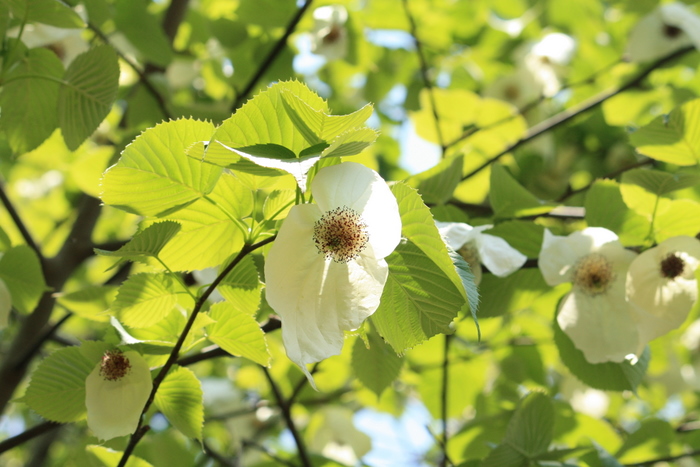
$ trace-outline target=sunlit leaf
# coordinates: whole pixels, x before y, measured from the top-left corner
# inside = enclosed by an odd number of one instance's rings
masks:
[[[22,21],[42,23],[61,28],[83,28],[85,24],[78,14],[67,5],[57,0],[5,0],[9,6],[12,13],[17,19],[21,19]]]
[[[491,188],[489,199],[497,217],[506,218],[522,217],[546,213],[552,210],[554,206],[550,203],[546,203],[538,199],[515,180],[501,164],[493,164],[491,168]]]
[[[168,421],[189,438],[202,440],[202,430],[204,419],[203,394],[200,381],[191,370],[183,367],[175,366],[167,375],[155,395],[154,404],[166,417]]]
[[[217,288],[221,294],[227,301],[231,305],[237,310],[253,316],[260,306],[260,298],[262,285],[254,262],[251,256],[247,256],[242,259],[224,279],[220,283]],[[226,266],[227,262],[222,267]]]
[[[18,245],[8,250],[0,259],[0,277],[5,283],[11,294],[13,307],[22,313],[28,313],[34,310],[47,287],[45,282],[40,261],[34,250],[25,245]]]
[[[367,336],[369,347],[366,347],[363,339],[356,339],[352,352],[352,365],[354,373],[362,384],[380,397],[382,393],[399,375],[403,363],[403,359],[397,356],[395,352],[384,342],[378,334],[374,332],[369,332]]]
[[[124,454],[124,453],[104,446],[94,445],[89,445],[85,447],[86,451],[96,460],[97,464],[91,464],[91,466],[98,467],[112,467],[119,464]],[[153,467],[150,463],[137,456],[131,455],[125,465],[125,467]]]
[[[142,328],[151,326],[157,323],[172,311],[177,301],[176,295],[177,291],[174,280],[169,274],[161,273],[139,273],[131,276],[123,283],[111,308],[119,317],[122,322],[129,327]]]
[[[207,326],[209,340],[217,344],[222,348],[233,355],[245,357],[264,366],[268,366],[271,358],[263,332],[255,319],[248,314],[238,310],[228,302],[220,302],[213,305],[210,310],[209,315],[216,323]]]

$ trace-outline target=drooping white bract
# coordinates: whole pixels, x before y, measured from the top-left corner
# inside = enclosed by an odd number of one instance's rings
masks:
[[[326,5],[315,9],[313,14],[314,22],[314,27],[312,33],[312,52],[325,57],[330,61],[344,58],[347,54],[348,42],[348,34],[346,24],[348,17],[348,11],[341,5]]]
[[[684,322],[697,299],[697,281],[695,277],[695,271],[700,263],[700,240],[687,236],[677,236],[665,240],[655,247],[643,252],[631,263],[626,279],[627,294],[629,299],[645,312],[639,322],[639,331],[642,339],[648,342],[677,328]]]
[[[522,267],[528,258],[511,246],[502,237],[481,233],[493,227],[492,225],[485,225],[473,227],[465,223],[442,222],[436,221],[439,232],[449,247],[461,254],[469,264],[474,277],[475,284],[479,285],[482,275],[481,263],[486,266],[490,272],[499,277],[505,277]]]
[[[700,17],[682,3],[675,2],[662,5],[644,17],[635,25],[630,34],[627,48],[629,59],[633,62],[642,62],[660,58],[686,46],[694,45],[696,49],[700,49]]]
[[[532,46],[528,53],[523,56],[523,63],[525,67],[530,73],[535,81],[541,88],[542,95],[546,97],[551,97],[558,93],[561,88],[560,78],[564,71],[566,66],[571,61],[576,47],[576,43],[572,37],[562,33],[552,33],[547,35]]]
[[[394,250],[401,238],[401,221],[396,200],[385,181],[374,171],[358,163],[346,162],[321,169],[311,183],[312,193],[317,204],[305,204],[294,206],[283,223],[266,259],[265,268],[267,301],[282,320],[282,335],[287,354],[305,373],[313,385],[313,380],[305,365],[341,353],[345,331],[355,330],[377,309],[388,274],[388,267],[384,258]]]
[[[625,296],[625,280],[628,267],[636,255],[623,247],[614,233],[604,228],[590,227],[566,236],[555,236],[546,229],[539,257],[539,266],[545,280],[551,286],[568,282],[572,283],[572,290],[560,302],[557,318],[558,324],[590,363],[621,362],[631,355],[639,355],[647,342],[640,339],[637,324],[640,312]]]
[[[101,361],[86,379],[86,401],[88,426],[99,439],[106,440],[131,434],[136,430],[141,413],[152,389],[152,382],[149,367],[146,361],[139,353],[132,351],[122,352],[118,350],[106,352]]]

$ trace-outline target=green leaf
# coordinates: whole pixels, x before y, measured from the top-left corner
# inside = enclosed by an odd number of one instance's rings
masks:
[[[513,447],[531,459],[545,452],[552,441],[555,418],[553,403],[548,396],[538,392],[531,392],[522,401],[508,425],[504,443]]]
[[[361,126],[373,114],[373,106],[368,104],[352,114],[341,116],[333,116],[326,113],[322,110],[313,108],[301,97],[294,95],[292,91],[283,89],[281,95],[284,108],[294,124],[302,133],[309,144],[314,144],[330,141],[341,134]]]
[[[592,364],[588,362],[582,352],[576,348],[571,340],[560,328],[555,318],[553,324],[554,340],[559,352],[561,360],[580,381],[595,389],[615,391],[622,391],[626,390],[635,391],[645,374],[651,357],[648,346],[633,366],[628,360],[620,363],[611,362]]]
[[[475,278],[467,261],[458,253],[448,248],[449,255],[460,278],[463,289],[466,291],[469,306],[467,307],[470,312],[477,329],[477,337],[479,341],[481,338],[481,332],[477,316],[477,310],[479,307],[479,294],[478,289],[475,283]]]
[[[616,453],[615,457],[623,464],[636,464],[643,463],[650,459],[667,457],[672,454],[671,449],[677,436],[675,429],[667,421],[656,418],[648,418],[641,421],[641,425],[625,439],[623,444]]]
[[[600,462],[602,467],[624,467],[620,462],[594,440],[591,440],[596,452],[597,457]]]
[[[554,205],[550,203],[546,203],[538,199],[521,185],[507,172],[506,168],[499,164],[493,164],[491,168],[491,190],[489,196],[490,201],[497,218],[513,218],[529,216],[547,213],[553,209]]]
[[[585,220],[590,227],[604,227],[618,234],[622,244],[628,246],[635,246],[643,244],[650,230],[650,222],[638,213],[630,209],[624,201],[619,184],[613,180],[596,180],[588,190],[585,202]]]
[[[236,309],[232,304],[225,302],[220,302],[213,305],[210,310],[209,315],[216,323],[207,326],[209,339],[231,354],[247,358],[264,366],[269,366],[271,356],[268,350],[264,334],[256,320],[250,315]]]
[[[118,315],[121,322],[130,327],[141,328],[152,326],[167,316],[174,308],[177,301],[177,297],[173,280],[169,273],[140,273],[131,276],[121,285],[117,296],[110,309]]]
[[[700,184],[700,175],[680,172],[673,174],[656,170],[646,169],[633,169],[623,173],[623,183],[628,184],[635,184],[645,189],[645,190],[658,196],[665,195],[678,190],[696,186]]]
[[[332,157],[341,157],[352,156],[358,154],[375,142],[379,134],[375,130],[368,128],[361,128],[357,129],[349,130],[333,139],[328,147],[321,152],[321,158]]]
[[[630,141],[639,153],[658,160],[684,166],[697,164],[700,160],[700,99],[695,99],[676,108],[667,116],[660,116],[630,135]]]
[[[466,303],[478,303],[478,296],[467,296],[468,291],[463,286],[463,282],[448,252],[448,248],[440,235],[430,211],[424,203],[417,191],[404,183],[400,182],[392,185],[391,189],[397,199],[402,223],[402,234],[423,251],[424,254],[431,259],[459,290]]]
[[[200,162],[186,155],[184,151],[197,141],[209,139],[214,131],[213,124],[189,119],[181,119],[160,124],[145,131],[125,149],[117,164],[108,169],[104,174],[102,182],[103,190],[102,199],[105,203],[135,214],[147,216],[163,216],[183,208],[212,191],[222,171],[220,167]]]
[[[100,360],[89,360],[79,346],[61,349],[56,351],[41,361],[33,373],[25,395],[22,400],[33,410],[48,420],[63,423],[74,422],[85,418],[86,414],[85,399],[85,380]],[[107,343],[90,343],[101,347],[100,354],[110,347]]]
[[[352,350],[352,364],[353,370],[359,381],[367,388],[376,394],[379,399],[384,390],[399,376],[404,359],[397,356],[375,331],[367,333],[368,344],[368,348],[362,339],[356,339]]]
[[[6,0],[14,17],[23,21],[30,22],[34,22],[46,24],[60,28],[84,28],[85,24],[78,14],[65,4],[58,0]]]
[[[110,251],[98,249],[94,249],[96,253],[105,256],[111,256],[129,259],[136,260],[142,257],[157,257],[166,244],[180,231],[181,225],[175,221],[168,220],[152,224],[136,234],[130,241],[116,251]]]
[[[271,221],[285,218],[290,209],[294,205],[296,192],[292,190],[273,190],[267,197],[263,205],[263,215],[265,219]]]
[[[22,313],[29,313],[34,310],[44,292],[48,290],[44,279],[40,261],[34,250],[25,245],[19,245],[6,251],[0,259],[0,277],[5,283],[11,294],[13,307]]]
[[[116,53],[110,46],[102,45],[93,48],[75,58],[67,69],[64,78],[65,83],[60,89],[58,99],[58,121],[67,146],[71,150],[77,149],[96,129],[109,112],[116,98],[119,85],[119,67]]]
[[[23,154],[36,148],[50,136],[58,125],[57,106],[60,82],[64,72],[62,63],[52,51],[42,48],[28,50],[24,58],[6,73],[0,96],[0,129],[4,131],[11,148],[17,154]],[[35,76],[45,76],[45,80]]]
[[[204,420],[203,395],[200,381],[191,370],[183,367],[174,366],[164,379],[155,396],[154,403],[170,422],[187,437],[201,440]]]
[[[56,299],[57,303],[78,316],[100,322],[108,322],[110,315],[108,313],[112,303],[116,297],[118,288],[117,286],[89,286],[73,292],[59,294]]]
[[[483,232],[483,233],[500,237],[507,241],[509,245],[516,249],[529,258],[534,258],[538,257],[540,251],[544,233],[544,227],[540,225],[530,222],[517,220],[502,222],[495,226]]]
[[[217,288],[223,297],[237,310],[245,313],[253,316],[258,309],[260,304],[260,298],[262,286],[256,266],[252,257],[248,255],[244,257],[222,281]],[[221,269],[225,268],[229,263],[228,261],[222,265]]]
[[[87,445],[85,448],[88,453],[96,459],[99,463],[97,466],[91,463],[91,467],[111,467],[118,465],[124,453],[104,446],[94,445]],[[125,467],[151,467],[153,465],[137,456],[131,455],[126,463]]]
[[[170,43],[158,19],[148,11],[147,2],[122,0],[116,2],[114,20],[119,31],[124,34],[127,38],[144,56],[147,62],[165,67],[172,61],[173,53]]]
[[[700,204],[691,200],[683,199],[677,199],[669,202],[664,210],[657,215],[654,224],[655,239],[657,243],[674,236],[683,235],[694,237],[700,232]]]
[[[501,444],[494,449],[482,463],[480,467],[527,467],[528,465],[527,458],[512,447],[506,444]]]
[[[500,278],[492,274],[484,274],[480,285],[481,297],[479,313],[480,318],[494,317],[512,313],[529,307],[541,295],[551,289],[545,282],[539,269],[521,269],[506,277]]]
[[[454,190],[461,181],[463,163],[464,159],[462,154],[457,155],[445,158],[433,167],[425,171],[410,177],[407,181],[408,184],[417,188],[425,203],[442,205],[453,197]]]
[[[400,244],[386,260],[389,266],[389,274],[383,291],[379,308],[371,317],[373,323],[380,334],[393,348],[397,354],[402,354],[408,349],[439,333],[450,333],[449,325],[457,315],[464,303],[462,285],[457,286],[450,281],[442,270],[416,245],[411,240]],[[450,268],[454,268],[450,261]]]

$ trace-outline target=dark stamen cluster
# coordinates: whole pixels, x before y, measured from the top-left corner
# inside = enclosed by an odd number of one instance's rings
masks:
[[[117,350],[112,350],[106,351],[102,358],[101,362],[100,375],[104,377],[105,380],[112,381],[120,380],[130,372],[131,365],[128,359],[124,355],[121,350],[115,349]]]
[[[673,26],[665,24],[664,24],[663,28],[663,32],[664,36],[668,38],[673,39],[677,38],[683,32],[680,28]]]
[[[366,225],[358,213],[348,207],[342,206],[327,212],[315,223],[313,239],[318,251],[328,259],[332,259],[339,263],[345,263],[357,257],[361,251],[365,248],[369,238]]]
[[[572,282],[582,290],[591,295],[598,295],[606,291],[612,283],[614,279],[614,273],[612,265],[610,261],[602,255],[596,253],[592,253],[579,260],[575,267]]]
[[[660,268],[662,276],[669,279],[673,279],[679,276],[683,273],[685,266],[684,260],[675,253],[671,253],[664,258],[661,262]]]

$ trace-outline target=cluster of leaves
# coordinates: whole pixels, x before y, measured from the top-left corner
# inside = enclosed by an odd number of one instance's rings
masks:
[[[420,453],[432,462],[464,466],[615,465],[683,455],[697,443],[697,432],[686,428],[698,417],[696,339],[690,331],[698,306],[682,329],[652,343],[637,362],[590,364],[557,325],[554,311],[569,286],[548,287],[535,266],[545,227],[560,235],[592,225],[612,229],[626,247],[641,250],[674,236],[700,233],[700,87],[697,52],[684,51],[644,68],[620,60],[631,25],[654,7],[653,2],[549,2],[543,7],[527,1],[405,1],[341,2],[350,13],[343,35],[315,31],[311,12],[318,4],[253,0],[188,2],[0,0],[0,170],[3,180],[0,219],[0,276],[11,296],[13,311],[0,343],[0,405],[6,415],[0,454],[20,463],[51,454],[51,464],[84,465],[193,465],[205,458],[235,458],[247,465],[338,465],[327,445],[347,445],[360,457],[367,452],[356,438],[336,434],[337,410],[400,414],[416,399],[427,409],[441,438]],[[399,204],[404,240],[387,259],[389,274],[378,311],[348,341],[342,354],[314,367],[317,394],[285,356],[274,314],[265,300],[263,266],[266,249],[293,204],[309,200],[307,188],[318,169],[352,159],[377,170],[389,181]],[[100,443],[86,429],[85,380],[106,350],[116,347],[139,351],[153,369],[154,391],[136,435]],[[518,68],[515,50],[551,30],[566,32],[579,42],[565,92],[522,109],[492,95],[489,84]],[[524,268],[503,279],[486,272],[477,293],[465,260],[444,245],[432,220],[495,225],[487,233],[501,237],[530,259]],[[344,59],[329,59],[318,70],[300,66],[305,40],[332,41],[346,39]],[[12,427],[56,429],[66,423],[53,449],[30,450]],[[431,146],[438,159],[415,153],[400,134],[410,128]],[[609,404],[597,412],[576,400],[584,395],[602,397]],[[29,37],[47,27],[54,40],[32,47]],[[403,161],[408,153],[428,170],[412,174]],[[293,433],[295,449],[278,441],[285,426]],[[82,53],[71,57],[67,37],[79,41]],[[508,19],[522,25],[516,33],[504,26]]]

